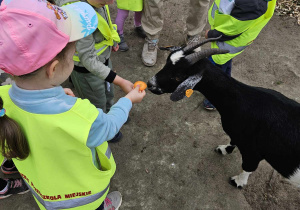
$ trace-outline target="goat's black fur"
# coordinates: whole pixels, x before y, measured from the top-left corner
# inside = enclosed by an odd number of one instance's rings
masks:
[[[231,138],[230,146],[225,150],[231,153],[235,145],[239,148],[243,161],[242,167],[244,171],[249,172],[255,171],[260,161],[264,159],[283,176],[288,178],[295,173],[300,166],[300,104],[286,97],[280,93],[274,90],[246,85],[228,76],[215,66],[206,58],[200,60],[192,66],[186,65],[186,61],[183,56],[174,66],[170,60],[170,55],[165,66],[160,72],[159,72],[148,82],[149,90],[156,94],[169,93],[173,93],[180,84],[191,75],[200,74],[202,79],[193,89],[202,93],[217,109],[221,116],[222,125],[224,130]],[[300,185],[299,182],[293,184]]]

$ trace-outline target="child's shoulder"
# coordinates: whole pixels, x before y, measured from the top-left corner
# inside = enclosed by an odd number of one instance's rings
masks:
[[[258,18],[266,12],[268,7],[268,1],[264,0],[235,0],[235,5],[232,10],[231,12],[231,16],[232,16],[239,20],[253,20]]]
[[[73,113],[89,121],[91,121],[93,122],[97,117],[99,113],[98,109],[92,104],[90,102],[88,99],[83,99],[77,98],[76,102],[73,107],[72,110]]]
[[[10,83],[9,85],[4,85],[0,86],[0,91],[1,93],[5,93],[8,92],[8,91],[11,87]]]

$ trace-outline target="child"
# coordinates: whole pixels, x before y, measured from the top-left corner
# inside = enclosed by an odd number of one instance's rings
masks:
[[[23,194],[29,192],[29,190],[22,178],[18,178],[14,179],[10,178],[8,179],[4,179],[0,178],[0,199],[3,199],[8,197],[14,194]],[[4,159],[4,157],[0,155],[0,161],[1,169],[2,173],[8,175],[15,174],[19,173],[12,160],[6,159]],[[11,76],[0,69],[0,86],[7,85],[11,85],[12,81]],[[74,96],[73,91],[68,88],[64,88],[64,92],[69,95]],[[2,114],[1,113],[0,116],[2,116],[3,112]]]
[[[64,82],[70,75],[74,66],[73,57],[75,50],[75,41],[93,33],[98,24],[94,9],[86,3],[78,2],[60,8],[44,0],[29,0],[25,1],[13,0],[4,0],[0,6],[0,68],[14,76],[15,83],[11,86],[0,86],[0,111],[2,115],[0,119],[0,143],[3,157],[12,158],[27,186],[33,194],[36,201],[41,209],[118,209],[121,204],[121,196],[119,192],[108,193],[110,180],[114,173],[116,168],[107,140],[112,139],[127,119],[132,103],[139,103],[145,95],[144,91],[140,92],[135,88],[117,102],[106,115],[101,109],[95,108],[89,101],[66,95],[60,84]]]
[[[27,187],[22,179],[23,178],[13,179],[4,179],[0,178],[0,199],[3,199],[8,197],[14,194],[23,194],[29,191],[28,187]],[[8,175],[18,173],[18,171],[11,160],[4,159],[4,158],[0,153],[0,160],[1,170],[3,174],[7,174]],[[3,71],[0,68],[0,86],[5,85],[11,84],[12,81],[8,74]],[[0,110],[0,116],[1,116],[5,113],[1,113],[1,111]]]
[[[97,14],[98,20],[98,25],[96,31],[92,34],[80,40],[76,43],[76,52],[73,58],[75,62],[74,70],[71,75],[72,82],[80,98],[85,99],[89,99],[90,102],[98,108],[100,108],[106,113],[109,111],[114,102],[113,100],[114,96],[114,88],[113,84],[119,85],[126,94],[132,89],[133,85],[131,82],[120,77],[113,71],[110,55],[111,57],[111,51],[117,51],[119,47],[117,43],[121,40],[120,39],[114,25],[111,21],[108,5],[113,3],[113,0],[88,0],[87,2],[92,6],[93,6]],[[74,0],[55,0],[56,4],[60,6],[74,2]],[[111,142],[116,142],[120,140],[122,136],[120,131]]]
[[[218,66],[229,76],[231,76],[232,58],[239,54],[254,41],[262,29],[266,25],[273,15],[276,3],[276,0],[248,0],[244,1],[238,0],[215,0],[208,13],[208,18],[211,30],[206,31],[205,38],[216,38],[222,36],[218,41],[212,43],[212,48],[218,48],[228,50],[230,53],[214,55],[209,58],[214,64]],[[215,107],[206,99],[204,99],[203,104],[205,109],[210,110],[215,110]]]
[[[143,0],[117,0],[117,4],[118,10],[117,16],[115,22],[117,26],[117,30],[120,37],[119,50],[122,51],[127,51],[129,48],[126,42],[124,37],[124,33],[123,29],[125,21],[128,17],[129,11],[135,11],[134,16],[134,22],[135,30],[137,33],[141,38],[145,38],[147,36],[146,35],[141,25],[141,21],[143,5]]]

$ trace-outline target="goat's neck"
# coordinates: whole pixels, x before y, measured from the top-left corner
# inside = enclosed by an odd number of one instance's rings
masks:
[[[232,78],[226,75],[222,70],[215,66],[209,61],[207,59],[200,61],[199,65],[201,69],[204,69],[202,80],[198,83],[194,89],[199,91],[220,111],[223,109],[230,109],[233,107],[232,103],[235,103],[235,99],[237,94],[236,81]]]

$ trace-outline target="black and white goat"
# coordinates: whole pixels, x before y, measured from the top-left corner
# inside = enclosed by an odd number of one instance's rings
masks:
[[[148,89],[155,94],[171,93],[170,97],[172,101],[177,101],[185,98],[186,90],[191,89],[199,91],[216,107],[221,116],[222,125],[224,130],[229,136],[231,140],[230,144],[217,146],[216,151],[224,155],[232,153],[235,147],[238,147],[242,156],[242,164],[243,172],[237,176],[231,177],[231,184],[240,188],[247,184],[248,178],[251,173],[256,170],[260,161],[264,159],[277,171],[295,185],[300,186],[300,104],[271,89],[250,86],[242,83],[228,76],[210,62],[206,57],[216,54],[228,53],[227,51],[216,49],[203,50],[195,53],[195,49],[207,42],[218,40],[216,39],[208,39],[192,46],[188,46],[181,48],[170,48],[171,53],[167,59],[164,68],[148,81]]]

